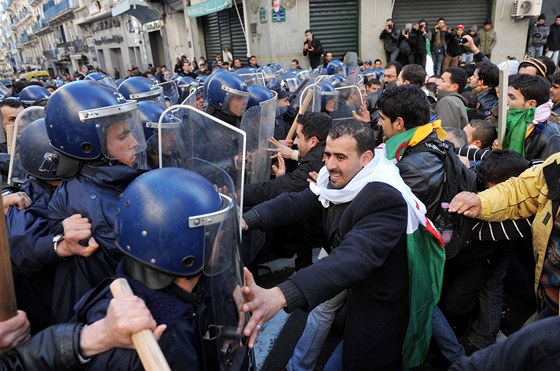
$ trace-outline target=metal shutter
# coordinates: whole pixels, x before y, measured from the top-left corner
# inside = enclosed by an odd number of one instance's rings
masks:
[[[206,56],[208,60],[213,61],[216,55],[222,53],[222,48],[227,47],[232,54],[234,58],[239,58],[245,63],[247,59],[247,52],[246,41],[242,31],[241,25],[235,7],[228,9],[202,17],[203,28],[204,32],[206,51]],[[243,9],[241,4],[237,4],[242,21],[243,19]]]
[[[345,52],[352,51],[359,53],[359,5],[357,0],[350,1],[330,0],[309,0],[310,12],[310,27],[315,36],[322,42],[324,52],[332,52],[335,59],[342,58]]]
[[[445,18],[447,25],[454,28],[459,24],[463,24],[467,28],[472,25],[476,25],[480,29],[485,19],[490,18],[491,12],[492,0],[446,1],[448,0],[426,0],[422,1],[412,0],[396,0],[395,3],[392,17],[398,28],[402,29],[407,22],[413,25],[421,19],[426,19],[431,30],[439,17]]]

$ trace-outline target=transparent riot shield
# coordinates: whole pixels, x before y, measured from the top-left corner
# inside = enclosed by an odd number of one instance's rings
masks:
[[[261,86],[265,87],[266,83],[264,75],[260,72],[255,72],[257,73],[242,74],[238,74],[238,77],[242,80],[248,85],[246,86]]]
[[[313,86],[313,97],[311,107],[311,112],[326,112],[330,114],[338,109],[340,105],[338,98],[339,92],[335,89],[332,91],[323,91],[321,88],[321,82]]]
[[[343,61],[347,68],[347,74],[346,79],[349,84],[356,84],[360,83],[361,78],[358,64],[358,56],[356,52],[347,52],[344,57]]]
[[[19,146],[19,139],[27,126],[33,122],[44,117],[44,107],[36,106],[32,106],[21,111],[16,118],[15,123],[13,127],[7,127],[6,129],[10,147],[10,162],[8,176],[8,185],[20,185],[28,179],[28,175],[22,165],[20,157],[21,151],[21,146]],[[46,135],[44,140],[48,142],[48,138]],[[13,131],[10,139],[10,131]]]
[[[2,99],[7,97],[11,95],[11,90],[7,88],[7,87],[0,83],[0,99]]]
[[[179,92],[176,84],[175,81],[168,81],[161,83],[158,85],[162,87],[164,96],[170,99],[172,105],[174,105],[178,103],[179,97]]]
[[[159,138],[159,167],[173,166],[178,167],[186,167],[186,163],[194,159],[205,161],[225,171],[233,180],[238,194],[236,198],[238,210],[242,210],[243,196],[243,188],[246,165],[246,135],[243,131],[191,106],[185,105],[176,105],[170,107],[163,112],[158,124]],[[165,129],[164,117],[168,112],[181,121],[181,130],[171,132],[175,137],[166,139],[173,141],[173,147],[182,149],[173,153],[172,158],[166,159],[165,152],[165,138],[162,134]],[[219,189],[225,185],[216,184]]]
[[[245,112],[241,121],[240,128],[246,132],[247,138],[247,160],[246,175],[245,179],[246,183],[254,183],[266,181],[270,179],[271,166],[270,155],[267,150],[268,146],[268,139],[274,136],[274,130],[276,115],[277,99],[277,95],[274,91],[274,97],[261,103],[257,106],[252,107]]]
[[[213,184],[218,186],[222,203],[221,208],[213,213],[188,217],[188,227],[195,230],[200,229],[200,235],[204,237],[204,245],[203,253],[204,265],[202,278],[204,293],[204,312],[199,314],[199,320],[202,336],[202,358],[201,363],[202,369],[222,371],[231,370],[243,370],[242,366],[249,361],[250,354],[242,331],[249,317],[241,310],[244,300],[241,289],[244,285],[243,276],[243,266],[240,255],[241,237],[236,203],[230,195],[235,194],[235,184],[231,177],[221,168],[205,160],[193,157],[187,161],[186,168],[203,176]],[[230,192],[223,192],[226,188]]]
[[[362,95],[357,85],[351,85],[347,86],[335,88],[335,91],[338,92],[338,99],[336,113],[330,116],[335,120],[349,119],[353,118],[353,111],[359,112],[362,106],[363,102]]]
[[[199,110],[204,111],[204,107],[205,103],[203,94],[204,90],[205,89],[201,86],[200,86],[195,89],[192,89],[192,91],[189,95],[181,104],[182,105],[187,105],[198,109]]]

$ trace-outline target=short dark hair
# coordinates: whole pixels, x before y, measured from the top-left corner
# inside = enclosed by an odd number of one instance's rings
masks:
[[[537,57],[538,61],[539,60],[545,65],[546,69],[545,77],[548,77],[553,74],[556,69],[556,67],[555,63],[553,59],[544,55]]]
[[[467,101],[467,102],[465,106],[471,109],[476,109],[478,104],[478,100],[476,94],[471,90],[467,91],[463,91],[461,94]]]
[[[309,33],[313,34],[312,30],[310,29],[306,29],[308,30],[305,30],[304,34]]]
[[[451,139],[447,138],[445,140],[451,143],[457,148],[465,147],[467,144],[467,138],[466,133],[462,130],[458,128],[452,127],[443,127],[443,130],[449,135],[451,134],[454,138],[454,140],[449,140]]]
[[[294,62],[299,65],[299,60],[297,59],[293,59],[292,62]]]
[[[375,59],[374,62],[374,63],[381,62],[379,63],[383,62],[378,58],[379,59]]]
[[[469,77],[473,75],[475,71],[476,67],[474,64],[462,64],[460,67],[465,70],[466,73],[467,71],[467,76],[469,76]]]
[[[472,133],[472,139],[481,141],[481,149],[490,148],[497,137],[496,125],[492,123],[485,120],[480,119],[476,119],[470,121],[468,125],[472,126],[474,129]]]
[[[14,108],[18,108],[22,107],[22,103],[20,102],[19,98],[13,97],[8,97],[1,100],[0,101],[0,107],[9,106],[7,107]]]
[[[555,72],[552,76],[551,82],[553,83],[551,84],[560,84],[560,72]]]
[[[345,135],[349,135],[355,139],[357,143],[357,151],[360,155],[369,150],[373,151],[376,145],[375,140],[375,134],[369,125],[363,125],[357,121],[352,119],[338,121],[332,125],[330,131],[329,129],[328,137],[335,139],[339,138]]]
[[[525,100],[535,100],[538,106],[539,106],[547,102],[550,98],[550,83],[543,77],[525,74],[517,74],[509,77],[509,81],[508,85],[520,91]]]
[[[254,55],[251,55],[249,58],[250,61],[253,57],[254,58],[256,59],[257,57]]]
[[[402,79],[408,81],[413,84],[420,86],[424,83],[427,75],[424,69],[421,65],[415,64],[409,64],[402,67]]]
[[[403,119],[406,130],[428,123],[430,116],[430,110],[429,102],[426,95],[419,87],[412,85],[400,85],[384,91],[381,95],[378,101],[378,105],[380,112],[390,118],[391,122],[395,121],[399,116]]]
[[[325,141],[333,122],[332,118],[329,116],[319,112],[305,112],[303,116],[298,116],[298,124],[302,124],[302,132],[306,139],[311,139],[309,138],[315,137],[321,142]]]
[[[437,84],[433,82],[427,82],[423,85],[425,88],[425,89],[431,92],[435,95],[437,94]]]
[[[494,64],[488,61],[484,61],[477,64],[476,67],[478,70],[478,76],[480,80],[483,80],[485,85],[491,87],[497,87],[499,84],[499,68]]]
[[[372,85],[381,85],[381,82],[377,79],[368,79],[366,83],[365,84],[366,87],[371,88]]]
[[[450,74],[450,78],[451,82],[458,85],[458,93],[461,93],[464,89],[467,83],[467,81],[468,77],[466,71],[461,68],[457,67],[450,67],[444,72],[448,72]]]
[[[395,62],[389,62],[385,67],[385,69],[387,69],[393,66],[395,67],[397,76],[399,75],[403,67],[403,65],[399,62],[393,61]]]
[[[524,171],[530,167],[530,162],[522,156],[516,152],[511,150],[494,150],[482,159],[476,170],[478,179],[483,184],[492,183],[497,184],[507,180],[512,177],[517,177]]]
[[[446,21],[445,20],[445,18],[441,17],[440,16],[437,20],[438,23],[440,20]]]

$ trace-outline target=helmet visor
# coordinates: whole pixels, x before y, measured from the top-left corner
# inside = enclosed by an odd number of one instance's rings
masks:
[[[250,97],[250,92],[240,91],[235,89],[231,89],[224,87],[222,88],[227,92],[224,98],[224,102],[222,110],[226,113],[237,117],[241,117],[245,111],[247,107],[248,101]]]
[[[147,149],[148,163],[152,169],[160,167],[159,162],[161,151],[162,167],[186,167],[180,162],[187,157],[187,148],[182,131],[182,121],[168,112],[163,119],[161,124],[161,128],[158,128],[158,122],[149,122],[145,123],[146,127],[153,129],[153,135],[147,139]]]
[[[296,92],[299,85],[298,79],[294,78],[291,78],[283,80],[283,88],[287,91],[291,92],[292,93]]]
[[[103,153],[105,157],[111,160],[116,160],[126,165],[137,168],[146,168],[145,159],[146,141],[141,123],[138,117],[137,105],[135,101],[119,105],[105,108],[96,111],[96,115],[92,115],[98,134]]]

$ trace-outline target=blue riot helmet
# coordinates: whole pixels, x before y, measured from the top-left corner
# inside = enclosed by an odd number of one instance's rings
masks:
[[[55,180],[60,180],[60,177],[56,175],[56,167],[49,166],[47,167],[43,166],[45,159],[53,150],[46,138],[47,134],[45,119],[41,118],[25,126],[16,144],[20,162],[23,169],[26,173],[36,178],[48,181]]]
[[[24,107],[37,106],[44,106],[49,99],[51,95],[51,93],[43,87],[38,85],[29,85],[20,92],[19,97],[20,101]]]
[[[326,81],[322,81],[320,85],[319,93],[321,98],[320,99],[320,112],[326,112],[330,113],[336,110],[338,105],[338,93],[330,83]]]
[[[249,74],[253,74],[257,72],[258,71],[254,68],[250,67],[244,67],[237,69],[233,72],[238,75]]]
[[[116,240],[118,248],[131,259],[127,259],[127,269],[132,276],[140,280],[147,286],[153,289],[161,289],[170,285],[175,277],[190,277],[207,272],[206,267],[216,245],[214,239],[218,236],[210,231],[218,231],[219,227],[235,208],[231,199],[218,193],[210,181],[193,171],[180,168],[162,168],[145,173],[136,179],[125,189],[119,202],[116,220]],[[133,263],[132,273],[130,268],[129,263]]]
[[[181,134],[181,121],[170,112],[163,115],[163,113],[167,108],[158,102],[150,101],[143,101],[138,103],[138,112],[139,120],[142,125],[147,146],[148,162],[151,168],[159,167],[159,134],[158,123],[161,118],[162,144],[162,153],[166,156],[170,156],[179,151],[186,150],[186,145],[183,145],[183,140]],[[187,157],[184,155],[178,155],[175,157]]]
[[[45,119],[47,126],[48,137],[53,148],[64,155],[72,159],[84,161],[102,160],[107,163],[116,161],[132,167],[145,167],[143,152],[146,148],[146,143],[141,125],[138,119],[137,102],[133,101],[127,101],[124,96],[107,85],[96,81],[76,81],[61,87],[53,93],[45,108]]]
[[[346,66],[342,61],[338,60],[332,60],[327,66],[327,74],[330,75],[339,75],[346,76]]]
[[[273,73],[277,76],[278,76],[284,73],[285,71],[283,67],[282,67],[277,63],[271,63],[270,62],[269,67]]]
[[[292,93],[296,91],[297,91],[300,82],[296,73],[292,72],[287,72],[283,74],[281,74],[278,78],[279,81],[280,79],[280,85],[283,90],[288,91]]]
[[[202,75],[197,76],[196,80],[200,85],[204,85],[205,84],[207,79],[208,79],[209,75],[202,74]]]
[[[176,82],[181,94],[185,94],[185,92],[188,92],[187,95],[191,93],[191,87],[194,91],[195,88],[199,86],[199,82],[193,78],[188,76],[183,76],[185,77],[180,77]]]
[[[158,101],[163,104],[164,103],[163,90],[157,83],[145,77],[139,76],[134,76],[125,80],[119,85],[118,90],[127,100],[138,100],[136,101],[151,100]]]
[[[1,83],[0,84],[0,100],[2,100],[5,98],[10,96],[11,94],[11,89],[10,89]]]
[[[331,76],[330,77],[329,81],[332,86],[336,88],[339,87],[345,86],[347,85],[347,81],[345,77],[341,75],[337,74]]]
[[[119,79],[117,79],[114,81],[116,86],[117,86],[117,90],[118,90],[118,86],[120,86],[120,84],[124,81],[126,80],[121,78]]]
[[[83,79],[85,80],[89,80],[98,81],[106,84],[110,86],[116,90],[118,86],[114,80],[109,76],[103,73],[99,72],[91,72]]]
[[[212,107],[229,115],[237,117],[241,117],[246,109],[250,93],[247,89],[247,84],[240,79],[236,74],[225,71],[216,74],[212,74],[205,83],[205,91],[206,99]]]
[[[259,86],[251,86],[247,88],[250,93],[250,95],[247,106],[247,109],[258,105],[262,102],[266,101],[274,97],[274,93],[269,89],[265,87]]]

